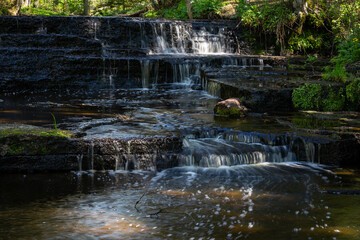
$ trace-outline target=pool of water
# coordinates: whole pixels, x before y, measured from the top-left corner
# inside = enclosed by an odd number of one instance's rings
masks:
[[[360,239],[360,194],[360,177],[359,172],[341,169],[331,169],[325,166],[289,162],[287,163],[271,163],[214,168],[207,168],[186,166],[169,169],[158,173],[137,171],[133,172],[118,171],[94,172],[78,172],[49,174],[13,175],[0,175],[0,239],[291,239]]]

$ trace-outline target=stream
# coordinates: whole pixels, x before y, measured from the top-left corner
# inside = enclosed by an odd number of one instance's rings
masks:
[[[220,86],[205,81],[205,70],[222,69],[221,75],[232,75],[227,69],[236,69],[247,82],[243,86],[278,90],[279,86],[274,83],[279,80],[291,82],[306,75],[306,70],[290,70],[280,64],[258,56],[242,56],[234,22],[191,22],[156,20],[105,18],[57,18],[32,19],[18,18],[17,30],[3,28],[1,47],[3,52],[0,73],[4,82],[0,97],[0,124],[25,124],[53,128],[52,112],[56,118],[58,128],[73,131],[80,139],[89,140],[176,137],[182,140],[182,150],[177,154],[177,165],[172,168],[149,171],[130,167],[126,164],[118,165],[119,155],[112,169],[94,170],[94,148],[88,152],[91,169],[83,169],[80,163],[78,169],[70,172],[36,173],[5,173],[0,175],[0,239],[360,239],[360,174],[358,170],[341,168],[322,164],[332,160],[322,152],[331,139],[299,131],[285,123],[294,119],[307,120],[306,114],[290,112],[252,112],[244,119],[226,119],[213,114],[214,105],[220,100]],[[328,127],[339,127],[342,123],[324,120]],[[12,18],[4,18],[0,24],[15,23]],[[12,38],[25,42],[20,47]],[[266,101],[254,93],[253,99]],[[29,64],[33,56],[37,65]]]

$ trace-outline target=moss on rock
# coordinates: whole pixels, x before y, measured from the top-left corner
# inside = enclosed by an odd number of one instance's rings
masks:
[[[214,113],[221,116],[235,118],[242,117],[246,116],[248,109],[243,105],[241,100],[237,98],[232,98],[225,100],[218,103],[216,105],[214,108]]]

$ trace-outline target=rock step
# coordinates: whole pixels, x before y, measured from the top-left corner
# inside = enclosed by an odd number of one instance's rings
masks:
[[[301,70],[292,70],[288,71],[280,68],[265,67],[259,66],[254,67],[234,68],[224,67],[220,69],[216,69],[210,68],[210,70],[206,69],[204,70],[204,74],[210,78],[214,77],[221,78],[234,78],[239,77],[239,79],[248,79],[250,80],[254,78],[257,79],[264,78],[269,79],[274,78],[289,79],[293,80],[294,79],[304,79],[307,75],[307,77],[312,76],[316,76],[321,77],[321,72],[309,72]]]
[[[71,139],[59,137],[47,136],[40,136],[25,134],[19,134],[2,137],[0,137],[0,172],[34,172],[53,171],[106,170],[160,170],[178,165],[178,154],[182,148],[182,139],[178,137],[155,137],[124,139],[96,139],[92,140],[78,139]]]
[[[0,47],[4,48],[5,47],[31,48],[41,48],[39,47],[50,49],[52,48],[69,49],[85,48],[90,49],[101,49],[102,47],[101,42],[98,40],[85,38],[74,35],[45,34],[1,34]]]

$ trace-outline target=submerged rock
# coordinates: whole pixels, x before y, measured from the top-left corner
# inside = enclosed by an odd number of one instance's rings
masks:
[[[233,118],[240,117],[244,117],[248,111],[248,110],[243,104],[241,100],[237,98],[230,98],[223,101],[217,103],[214,108],[214,113],[217,115],[229,117],[235,117]]]

